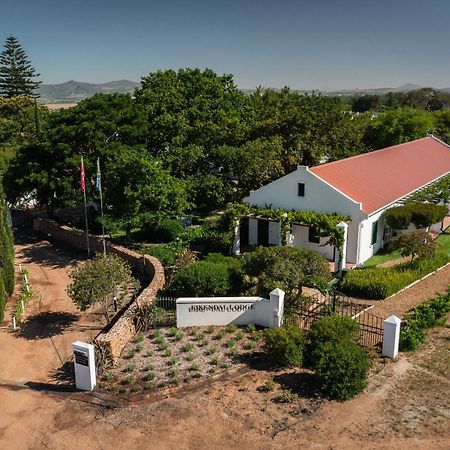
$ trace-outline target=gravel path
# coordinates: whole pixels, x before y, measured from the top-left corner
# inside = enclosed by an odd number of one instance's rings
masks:
[[[375,305],[370,311],[371,313],[381,317],[386,318],[393,314],[401,318],[405,312],[426,300],[434,297],[437,292],[445,292],[448,288],[450,284],[450,264],[443,269],[402,292],[386,300],[374,301]]]

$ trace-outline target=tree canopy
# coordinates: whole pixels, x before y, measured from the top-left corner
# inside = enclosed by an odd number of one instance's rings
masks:
[[[0,95],[10,98],[20,96],[25,96],[38,97],[36,90],[41,82],[34,81],[39,75],[32,66],[25,52],[19,42],[14,36],[10,35],[6,40],[3,52],[0,55]]]

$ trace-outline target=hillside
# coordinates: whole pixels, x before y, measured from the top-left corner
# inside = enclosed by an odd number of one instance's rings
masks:
[[[128,93],[132,91],[141,84],[139,83],[127,80],[112,81],[105,83],[97,84],[82,82],[72,80],[67,82],[59,84],[44,84],[39,87],[40,98],[40,102],[45,103],[75,103],[99,93]]]

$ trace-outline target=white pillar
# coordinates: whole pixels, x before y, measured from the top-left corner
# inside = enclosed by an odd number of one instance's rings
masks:
[[[337,249],[335,256],[335,272],[339,278],[342,276],[342,271],[345,267],[346,263],[346,254],[347,242],[348,228],[348,224],[342,221],[335,227],[339,229],[343,232],[343,238],[342,253]]]
[[[279,327],[283,324],[284,301],[285,292],[279,288],[275,288],[269,295],[271,308],[273,312],[273,323],[271,327]]]
[[[234,232],[234,238],[232,248],[232,254],[236,256],[240,254],[240,220],[238,220],[235,225]]]
[[[80,341],[77,341],[72,344],[74,354],[74,358],[75,380],[77,389],[83,390],[92,391],[96,385],[96,376],[95,357],[94,346]]]
[[[401,320],[394,315],[392,315],[385,320],[384,319],[383,341],[382,352],[382,356],[388,357],[393,359],[397,356],[398,352],[399,345],[400,329]]]

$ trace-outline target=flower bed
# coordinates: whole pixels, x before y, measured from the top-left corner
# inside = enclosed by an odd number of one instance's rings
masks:
[[[100,379],[99,388],[111,392],[121,393],[151,391],[171,386],[175,386],[219,372],[239,364],[259,351],[262,344],[263,332],[252,325],[239,328],[233,324],[226,327],[218,327],[212,326],[180,329],[174,328],[161,328],[145,333],[138,333],[133,341],[128,344],[119,360],[117,365],[104,373]]]

